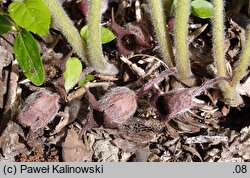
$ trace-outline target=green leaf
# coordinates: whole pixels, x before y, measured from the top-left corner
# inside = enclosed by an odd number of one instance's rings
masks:
[[[116,38],[112,31],[108,30],[110,29],[103,27],[101,29],[101,40],[102,44],[105,44],[110,42]],[[87,41],[88,37],[88,26],[86,25],[81,29],[80,34],[85,41]]]
[[[171,16],[175,16],[174,15],[176,8],[177,0],[174,0],[171,6],[170,13]]]
[[[8,10],[10,16],[16,24],[30,31],[39,35],[45,35],[49,32],[50,22],[50,12],[48,8],[43,1],[44,0],[25,0],[22,2],[13,2],[9,5]]]
[[[36,41],[31,34],[27,30],[23,29],[18,35],[15,40],[14,43],[14,53],[19,65],[23,71],[24,75],[29,79],[31,80],[31,82],[38,86],[44,83],[45,75],[44,69],[37,42]]]
[[[76,85],[79,79],[80,75],[82,71],[82,65],[81,61],[77,58],[75,57],[71,57],[73,58],[69,58],[66,63],[66,70],[63,75],[64,75],[64,77],[65,81],[64,86],[67,92],[69,90]]]
[[[200,18],[210,18],[212,17],[213,9],[213,4],[207,1],[203,0],[195,0],[191,2],[191,10],[192,14]]]
[[[9,20],[2,15],[0,15],[0,34],[2,34],[6,33],[10,30],[11,30],[13,26],[9,21]]]
[[[87,75],[87,76],[83,78],[78,82],[78,86],[81,87],[85,85],[87,81],[93,81],[94,79],[94,75],[90,74]]]

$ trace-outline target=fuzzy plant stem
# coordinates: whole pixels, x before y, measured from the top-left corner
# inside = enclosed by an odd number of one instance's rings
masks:
[[[169,67],[172,67],[174,64],[174,60],[173,56],[172,47],[168,31],[167,27],[166,20],[163,7],[162,0],[148,0],[148,3],[150,7],[152,19],[154,25],[156,38],[158,41],[163,60]]]
[[[111,75],[119,73],[118,72],[118,71],[114,65],[108,63],[105,59],[103,55],[101,40],[101,0],[92,0],[90,3],[90,8],[88,22],[88,34],[87,47],[89,58],[90,61],[93,68],[98,72],[106,74],[111,74]]]
[[[237,87],[236,86],[244,76],[246,73],[246,71],[248,67],[250,64],[250,31],[248,31],[247,39],[244,49],[243,48],[242,52],[240,56],[239,63],[236,69],[235,69],[233,77],[231,83],[230,83],[233,88]]]
[[[190,10],[190,0],[178,0],[176,6],[174,29],[175,29],[174,34],[175,38],[176,58],[176,66],[177,66],[180,78],[182,80],[190,79],[192,75],[191,76],[191,71],[189,59],[188,46],[188,22]]]
[[[86,48],[80,35],[78,31],[74,26],[74,25],[64,10],[59,1],[60,0],[43,0],[50,10],[53,19],[56,26],[62,33],[68,41],[69,43],[72,47],[74,51],[85,63],[87,65],[90,63],[87,61]]]
[[[214,7],[213,14],[213,52],[216,68],[217,66],[218,73],[218,77],[225,77],[227,76],[226,65],[224,50],[224,4],[223,0],[213,0]],[[220,86],[222,91],[225,98],[226,99],[228,99],[232,97],[232,89],[229,84],[229,83],[225,81],[221,81],[221,85]]]

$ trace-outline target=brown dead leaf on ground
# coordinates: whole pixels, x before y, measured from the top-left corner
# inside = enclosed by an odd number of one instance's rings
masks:
[[[181,86],[188,93],[195,88],[182,85],[178,81],[176,75],[166,76],[160,81],[154,81],[159,75],[168,70],[168,66],[162,62],[152,25],[147,2],[143,0],[112,0],[107,7],[107,11],[103,13],[102,24],[114,32],[117,37],[114,41],[103,45],[104,55],[121,70],[118,76],[105,75],[90,71],[95,80],[86,83],[85,87],[76,87],[69,91],[65,92],[63,73],[65,69],[65,62],[69,56],[75,56],[67,42],[57,29],[52,24],[51,33],[56,42],[51,44],[46,43],[36,36],[37,41],[41,47],[41,52],[45,68],[46,82],[39,87],[33,85],[23,75],[13,55],[13,42],[15,34],[11,32],[0,37],[0,161],[64,161],[91,162],[95,161],[110,162],[128,161],[143,162],[171,162],[175,161],[182,162],[241,162],[250,160],[250,119],[249,111],[250,105],[250,74],[248,69],[245,76],[237,87],[237,92],[243,97],[244,106],[237,108],[233,108],[226,105],[221,94],[216,85],[199,92],[192,102],[193,93],[188,97],[177,97],[180,101],[174,109],[172,104],[168,107],[169,100],[155,102],[155,98],[162,98],[170,91]],[[197,85],[216,77],[217,73],[212,53],[211,26],[210,19],[200,19],[190,15],[189,24],[189,52],[192,71],[197,79]],[[246,36],[245,32],[249,25],[249,10],[240,6],[230,6],[233,1],[228,0],[226,8],[227,13],[225,32],[225,49],[227,64],[227,71],[231,77],[233,71],[238,64],[240,53],[245,44]],[[37,119],[24,118],[29,124],[23,125],[17,118],[21,111],[26,99],[38,92],[45,92],[45,90],[58,95],[58,102],[59,106],[51,118],[45,118],[43,123],[35,127],[33,136],[34,140],[29,139],[29,127],[41,119],[39,115]],[[82,1],[83,16],[76,1],[60,0],[78,30],[86,24],[87,14],[87,0]],[[116,99],[121,100],[120,96],[109,95],[109,91],[115,91],[120,88],[127,89],[133,94],[133,105],[129,102],[126,91],[122,98],[124,102],[119,102],[119,107],[125,104],[130,107],[131,112],[118,122],[119,127],[106,128],[108,122],[117,123],[117,115],[122,113],[117,107]],[[170,109],[175,117],[168,122],[162,122],[163,116],[166,111],[160,112],[163,107]],[[93,106],[85,93],[88,89],[101,104],[98,109]],[[96,127],[90,127],[82,136],[81,131],[86,125],[92,112]],[[140,88],[153,81],[152,87],[139,96],[134,95]],[[172,32],[174,18],[168,17],[171,39],[173,39]],[[114,110],[116,114],[105,113],[107,108]],[[6,2],[1,0],[1,7],[6,7]],[[44,108],[39,105],[37,113]],[[188,99],[188,103],[183,103],[183,99]],[[175,91],[176,96],[181,92]],[[197,105],[192,105],[194,100]],[[155,103],[161,104],[156,107]],[[181,112],[183,108],[186,112]],[[39,98],[35,103],[39,102]]]
[[[69,129],[68,132],[64,142],[63,141],[62,148],[62,153],[63,161],[68,162],[80,162],[91,161],[92,155],[93,154],[91,150],[91,148],[89,148],[89,143],[83,143],[83,141],[79,138],[79,134],[73,129]],[[88,140],[84,140],[87,142],[88,142]]]

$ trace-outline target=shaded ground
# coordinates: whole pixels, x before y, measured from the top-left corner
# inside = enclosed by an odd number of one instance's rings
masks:
[[[48,119],[42,123],[42,127],[37,126],[32,136],[29,128],[25,127],[18,121],[17,117],[25,106],[34,107],[27,104],[27,98],[38,91],[44,93],[59,93],[62,97],[65,93],[62,82],[63,65],[67,59],[67,55],[71,50],[65,39],[61,35],[59,41],[53,49],[37,37],[41,50],[46,70],[46,83],[40,87],[36,87],[26,80],[13,57],[13,42],[16,32],[11,32],[0,36],[0,154],[0,161],[134,161],[227,161],[250,161],[250,101],[249,97],[250,89],[249,69],[237,90],[244,98],[244,106],[237,108],[231,108],[225,104],[220,92],[216,86],[201,93],[196,99],[196,104],[188,111],[179,115],[168,122],[161,122],[161,118],[151,102],[156,91],[163,92],[180,87],[179,83],[175,81],[173,77],[166,77],[163,82],[156,83],[158,87],[137,98],[137,105],[135,115],[119,125],[118,129],[106,128],[102,120],[106,118],[98,112],[93,111],[96,120],[103,125],[90,129],[85,133],[81,134],[91,116],[91,111],[85,88],[75,88],[67,93],[66,100],[59,98],[61,116],[54,116],[47,125]],[[161,61],[150,20],[145,1],[136,1],[140,5],[135,7],[135,1],[124,1],[118,4],[115,0],[110,3],[109,8],[103,16],[103,22],[109,24],[111,19],[111,9],[114,8],[116,22],[132,34],[121,38],[121,46],[116,46],[116,41],[103,45],[104,53],[112,63],[118,66],[119,76],[107,76],[92,72],[95,77],[94,81],[87,84],[92,94],[100,101],[109,90],[118,86],[125,86],[134,91],[142,87],[161,73],[167,69]],[[200,82],[207,81],[215,77],[216,71],[212,54],[211,27],[210,21],[190,16],[190,56],[192,71]],[[225,33],[226,37],[225,48],[229,74],[235,67],[245,40],[245,31],[249,23],[247,3],[238,12],[233,1],[228,1]],[[61,1],[79,30],[85,23],[84,17],[75,1]],[[52,27],[51,32],[54,36],[59,36],[60,32]],[[34,96],[32,101],[37,104],[41,98]],[[1,9],[6,9],[8,3],[2,3]],[[49,103],[42,103],[40,107],[45,107]],[[32,126],[32,118],[26,118]],[[57,106],[52,100],[50,107]],[[142,19],[135,14],[142,13]],[[131,107],[129,101],[125,107]],[[114,101],[113,96],[108,99]],[[121,54],[127,56],[122,58]],[[140,37],[139,41],[134,40]]]

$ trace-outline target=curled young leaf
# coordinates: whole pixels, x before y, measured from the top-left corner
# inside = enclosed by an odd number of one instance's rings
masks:
[[[66,63],[66,70],[63,75],[64,75],[65,82],[64,85],[66,91],[68,91],[77,84],[78,81],[81,73],[82,71],[82,65],[81,61],[77,58],[75,57],[71,57],[73,58],[69,58]]]

